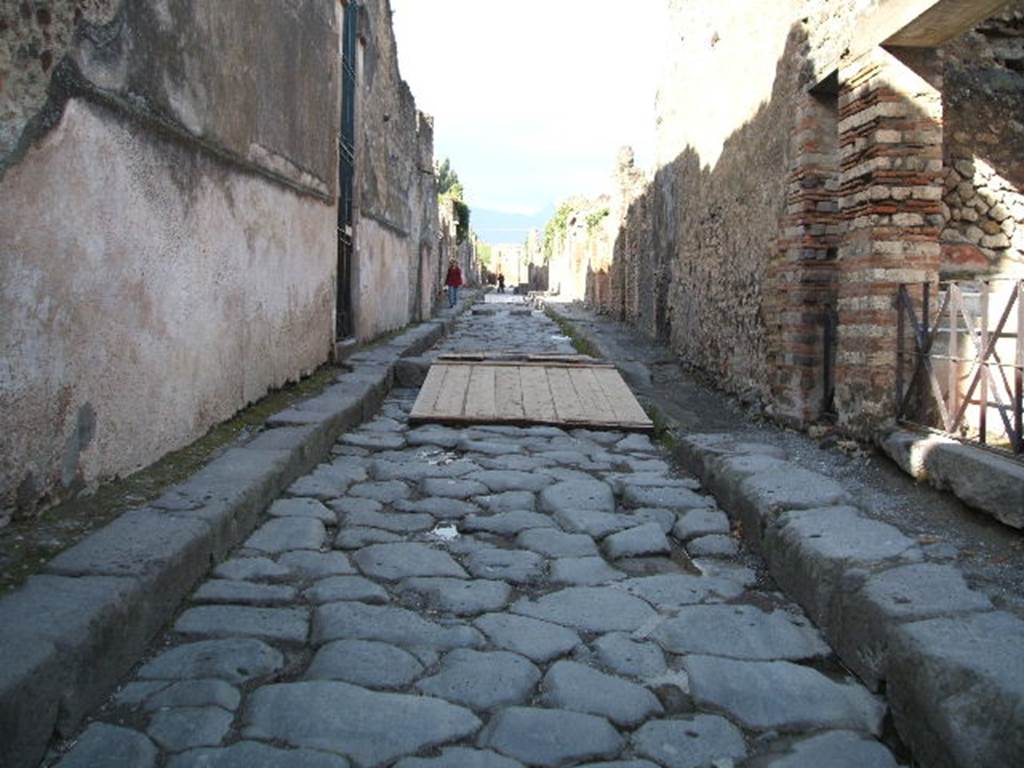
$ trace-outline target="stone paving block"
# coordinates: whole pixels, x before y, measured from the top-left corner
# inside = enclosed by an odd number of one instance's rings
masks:
[[[615,444],[615,449],[624,452],[632,452],[653,453],[658,451],[658,447],[652,443],[651,439],[647,435],[635,434],[631,434]]]
[[[368,511],[354,511],[346,515],[345,526],[352,526],[377,528],[397,533],[413,533],[428,530],[434,526],[435,522],[433,517],[424,513],[390,513]]]
[[[0,760],[18,764],[38,763],[57,726],[67,735],[88,711],[102,702],[143,651],[150,632],[155,632],[165,618],[161,609],[150,613],[146,597],[135,580],[102,576],[67,577],[48,575],[30,576],[22,586],[0,599],[0,643],[6,663],[0,665],[0,733],[15,735],[0,740]]]
[[[431,577],[420,577],[403,580],[399,585],[399,591],[416,593],[424,596],[430,609],[461,615],[475,615],[490,611],[499,611],[508,604],[511,594],[511,586],[501,581]]]
[[[656,697],[647,689],[633,683],[605,674],[585,665],[570,661],[557,661],[548,671],[543,680],[543,701],[549,706],[603,716],[620,726],[631,727],[638,725],[650,717],[662,713],[663,709]]]
[[[850,731],[829,731],[793,743],[785,754],[769,755],[756,758],[750,762],[750,768],[848,768],[897,768],[897,763],[892,754],[880,743],[862,734]]]
[[[841,593],[833,603],[832,619],[833,625],[832,638],[837,652],[848,666],[872,689],[877,689],[883,677],[892,634],[901,623],[943,616],[951,616],[993,610],[992,602],[981,593],[971,590],[955,566],[921,563],[892,569],[870,576],[859,590]]]
[[[546,662],[570,652],[581,644],[581,639],[575,631],[556,624],[507,613],[484,615],[474,621],[474,626],[483,632],[493,644],[499,647],[525,656],[538,663]]]
[[[555,529],[541,528],[536,528],[524,531],[517,536],[515,541],[517,546],[530,550],[549,557],[572,557],[595,556],[599,553],[592,538],[583,534],[568,534]]]
[[[337,514],[329,509],[319,500],[311,498],[285,498],[274,502],[269,508],[268,513],[271,517],[310,517],[318,519],[327,525],[337,524]]]
[[[359,550],[351,557],[364,575],[389,581],[396,581],[415,576],[445,576],[459,578],[468,578],[466,572],[445,552],[426,544],[411,542],[373,545]]]
[[[472,503],[454,499],[435,497],[429,497],[416,500],[406,500],[397,502],[391,506],[397,511],[412,513],[424,513],[432,515],[436,519],[442,520],[459,519],[480,512],[480,508]]]
[[[740,761],[748,754],[742,733],[726,719],[712,715],[699,714],[685,719],[652,721],[645,724],[634,733],[631,740],[634,750],[642,756],[650,758],[666,768],[701,768],[714,765],[720,760],[724,766],[729,761]]]
[[[550,578],[553,583],[577,586],[593,586],[607,583],[627,578],[623,572],[611,567],[603,558],[596,556],[572,558],[560,558],[552,562],[551,567]]]
[[[325,500],[343,496],[352,484],[365,481],[368,476],[363,462],[350,457],[344,457],[328,464],[321,464],[311,473],[293,482],[287,489],[287,493],[293,496],[308,497]]]
[[[489,515],[472,515],[464,519],[459,528],[467,532],[483,531],[508,536],[533,528],[552,528],[556,525],[549,516],[533,512],[519,511],[512,511]]]
[[[315,609],[313,643],[319,645],[332,640],[349,639],[375,640],[404,647],[423,647],[435,649],[447,649],[461,647],[480,647],[483,643],[483,638],[477,630],[465,625],[444,625],[426,620],[416,612],[393,606],[375,606],[352,602],[343,602],[320,606]]]
[[[745,587],[741,582],[726,578],[711,576],[697,576],[689,574],[659,574],[651,576],[632,578],[617,584],[617,587],[642,598],[660,609],[667,609],[707,602],[719,602],[737,597],[743,593]]]
[[[652,678],[663,674],[668,670],[664,654],[659,646],[652,642],[637,642],[626,633],[609,633],[597,639],[593,644],[598,660],[607,668],[619,675],[637,678]]]
[[[623,739],[605,719],[591,715],[560,710],[512,707],[500,711],[491,719],[479,737],[479,746],[490,748],[532,766],[554,768],[587,759],[615,757],[623,747]]]
[[[165,651],[144,665],[138,672],[138,677],[142,679],[170,680],[187,679],[220,678],[237,685],[279,672],[284,666],[284,658],[280,651],[259,640],[244,638],[233,638],[222,640],[201,641],[178,646]]]
[[[240,636],[297,643],[305,642],[308,634],[309,616],[305,609],[295,608],[263,608],[226,605],[204,606],[187,609],[174,624],[174,630],[179,633],[217,638]]]
[[[647,603],[620,590],[610,587],[572,587],[547,594],[534,601],[523,598],[512,606],[512,612],[590,632],[633,631],[654,619],[657,614]]]
[[[350,764],[345,758],[316,750],[296,749],[283,750],[256,742],[242,741],[225,748],[212,749],[202,748],[188,751],[172,757],[167,764],[167,768],[348,768]]]
[[[476,460],[483,468],[490,470],[509,470],[530,472],[552,466],[552,462],[542,458],[518,454],[514,455],[481,457]]]
[[[229,730],[233,719],[233,714],[218,707],[182,707],[155,712],[147,729],[147,734],[163,749],[172,752],[177,752],[197,747],[219,745]]]
[[[705,535],[690,540],[685,547],[690,557],[735,557],[739,552],[738,542],[729,535]]]
[[[698,705],[714,707],[748,729],[787,732],[827,728],[860,730],[879,736],[885,706],[865,689],[857,685],[836,683],[813,669],[784,661],[741,661],[709,656],[691,655],[684,658],[683,663],[690,680],[691,694]]]
[[[559,482],[544,489],[540,494],[540,502],[542,510],[557,515],[560,511],[581,510],[610,513],[615,511],[615,499],[611,487],[603,481],[591,479],[586,480]]]
[[[291,517],[271,518],[254,532],[244,544],[245,548],[273,554],[294,550],[318,550],[326,543],[327,533],[322,522],[316,519]]]
[[[327,505],[338,514],[345,515],[356,512],[380,512],[384,510],[384,506],[381,502],[371,499],[347,496],[333,499]]]
[[[148,698],[145,703],[145,710],[152,711],[174,707],[219,707],[228,711],[236,711],[242,697],[237,689],[223,680],[215,679],[183,680],[166,687]]]
[[[305,674],[305,680],[337,680],[372,689],[400,689],[408,686],[423,674],[424,666],[413,655],[396,646],[380,642],[351,639],[332,642],[325,645],[316,653]]]
[[[385,481],[359,483],[350,487],[348,493],[352,496],[373,499],[385,504],[390,504],[401,499],[408,499],[411,495],[411,490],[407,484],[399,480],[389,480]]]
[[[358,526],[342,526],[334,540],[334,548],[348,550],[358,550],[376,544],[398,543],[404,540],[401,535],[383,529]]]
[[[509,491],[501,493],[474,497],[475,501],[481,506],[490,511],[496,513],[511,511],[533,511],[535,507],[535,498],[533,493],[525,491]]]
[[[203,583],[192,595],[192,601],[202,603],[232,603],[252,605],[285,605],[295,600],[296,590],[292,587],[284,585],[273,585],[221,579],[213,579]]]
[[[476,440],[461,438],[457,445],[457,449],[466,453],[477,453],[489,456],[503,456],[507,454],[512,454],[523,453],[524,449],[521,445],[508,441],[482,440]]]
[[[390,599],[386,590],[374,582],[359,576],[342,575],[328,578],[321,580],[305,591],[304,596],[314,604],[347,601],[355,601],[378,605],[386,604]]]
[[[653,507],[679,511],[711,507],[714,503],[712,497],[702,496],[686,488],[671,488],[637,485],[632,485],[627,482],[623,486],[622,499],[625,506],[633,508]]]
[[[541,676],[540,671],[528,660],[522,656],[505,651],[481,652],[468,649],[456,649],[446,655],[437,674],[419,681],[415,687],[425,694],[438,697],[479,711],[483,711],[525,702],[531,695]]]
[[[915,542],[890,525],[861,517],[856,509],[847,506],[785,513],[779,520],[778,524],[768,530],[764,543],[771,575],[785,592],[799,603],[818,626],[829,632],[833,596],[842,589],[847,590],[856,587],[842,584],[846,572],[856,569],[862,572],[887,564],[896,565],[920,561],[923,556]]]
[[[486,486],[490,492],[495,493],[510,491],[519,491],[538,492],[555,481],[550,477],[532,472],[511,470],[487,470],[473,473],[467,476],[467,480],[478,482]]]
[[[903,625],[894,632],[886,667],[887,687],[896,726],[921,764],[945,768],[968,766],[983,768],[1018,765],[1024,748],[1024,621],[1009,613],[995,612],[924,620]]]
[[[486,485],[475,481],[462,478],[426,478],[420,484],[420,491],[426,496],[434,496],[446,498],[467,499],[471,497],[485,495],[491,492]]]
[[[343,435],[340,440],[343,444],[366,448],[370,450],[392,450],[404,448],[406,444],[404,436],[398,433],[380,432],[368,432],[360,431]]]
[[[580,768],[658,768],[657,765],[646,760],[623,760],[619,761],[592,763],[587,763]]]
[[[476,551],[470,554],[466,560],[466,567],[475,578],[501,580],[516,584],[527,584],[541,578],[544,572],[545,560],[538,554],[525,550],[509,550],[494,548]]]
[[[395,768],[524,768],[522,763],[503,756],[491,751],[471,749],[462,747],[451,747],[443,750],[438,758],[405,758],[396,763]]]
[[[317,579],[337,575],[345,575],[357,573],[345,554],[338,552],[293,551],[285,553],[278,558],[278,563],[287,567],[292,574],[306,578]]]
[[[587,510],[565,509],[554,514],[554,518],[562,528],[569,532],[585,533],[595,539],[599,540],[610,534],[627,529],[635,525],[635,520],[627,515]]]
[[[449,428],[432,425],[429,425],[413,429],[406,433],[407,443],[411,446],[431,445],[449,449],[455,447],[461,438],[460,432]]]
[[[219,578],[231,580],[260,581],[276,581],[285,578],[290,574],[290,570],[265,557],[243,557],[229,559],[214,569],[213,575]]]
[[[728,516],[720,510],[708,508],[690,510],[680,514],[672,532],[677,539],[684,542],[697,537],[716,534],[725,535],[730,534],[730,525]]]
[[[681,608],[675,616],[666,620],[653,630],[651,636],[665,651],[677,654],[702,654],[749,660],[797,660],[827,657],[832,652],[821,636],[806,620],[783,611],[766,612],[756,607],[747,605],[695,605]]]
[[[167,681],[146,681],[140,682],[136,681],[125,684],[114,696],[114,705],[119,706],[136,707],[142,704],[150,696],[166,688],[171,684]]]
[[[159,753],[152,741],[143,734],[130,729],[98,722],[90,725],[77,740],[73,748],[57,764],[57,768],[95,768],[102,765],[118,766],[118,768],[155,768]]]
[[[617,494],[621,494],[626,485],[641,487],[680,488],[696,491],[702,489],[699,481],[693,478],[677,476],[662,472],[615,472],[606,474],[603,479],[609,483]]]
[[[640,524],[650,522],[658,524],[664,534],[670,533],[676,521],[677,515],[673,510],[660,508],[644,507],[627,511],[624,515],[627,519],[631,519],[634,526]]]
[[[647,523],[608,536],[602,543],[602,547],[606,555],[610,558],[615,559],[663,554],[671,554],[671,547],[660,525],[656,523]]]
[[[826,476],[792,464],[785,464],[770,470],[750,475],[740,481],[737,494],[740,501],[735,508],[743,524],[744,535],[757,547],[766,529],[773,524],[781,513],[796,510],[806,510],[840,506],[848,502],[849,497],[842,485]]]
[[[267,686],[252,693],[247,711],[244,737],[279,741],[295,746],[321,749],[347,756],[358,766],[381,766],[424,749],[463,739],[474,734],[481,726],[480,720],[468,710],[434,698],[375,692],[344,683],[315,681]]]

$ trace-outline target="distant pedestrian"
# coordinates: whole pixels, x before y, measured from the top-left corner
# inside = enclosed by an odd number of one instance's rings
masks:
[[[497,276],[498,288],[498,292],[503,294],[505,286],[505,278],[503,273],[499,272]]]
[[[456,260],[451,259],[446,277],[445,284],[447,287],[449,308],[455,307],[458,300],[458,290],[463,284],[463,278],[461,270]]]

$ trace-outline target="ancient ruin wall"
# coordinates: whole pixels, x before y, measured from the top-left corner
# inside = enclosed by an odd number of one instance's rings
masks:
[[[179,0],[128,0],[118,3],[65,1],[3,4],[0,18],[0,318],[0,520],[15,510],[24,514],[111,476],[128,473],[195,439],[268,391],[313,370],[328,357],[333,336],[338,32],[334,0],[300,0],[286,4],[237,0],[200,4]]]
[[[371,0],[363,4],[359,17],[361,55],[357,108],[355,260],[353,266],[355,334],[359,340],[367,340],[422,318],[432,303],[422,289],[440,283],[437,249],[437,194],[432,165],[433,131],[430,120],[417,111],[415,100],[399,69],[389,0]]]

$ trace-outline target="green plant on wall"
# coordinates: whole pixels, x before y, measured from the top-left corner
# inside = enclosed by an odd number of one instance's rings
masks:
[[[586,218],[586,224],[588,235],[591,235],[596,227],[600,225],[603,220],[610,215],[610,210],[608,207],[590,213]]]
[[[556,243],[566,235],[569,220],[575,212],[575,208],[572,203],[566,202],[560,205],[555,214],[545,225],[543,249],[545,261],[549,261],[553,256]]]
[[[456,217],[456,239],[459,244],[465,241],[469,234],[470,230],[470,207],[459,199],[453,198],[453,206]]]

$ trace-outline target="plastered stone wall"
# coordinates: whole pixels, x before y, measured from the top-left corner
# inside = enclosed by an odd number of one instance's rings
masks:
[[[355,337],[363,342],[428,316],[436,297],[431,288],[440,286],[443,276],[438,245],[439,228],[436,183],[433,173],[433,127],[430,119],[417,110],[414,97],[400,74],[389,0],[369,0],[362,5],[358,20],[362,51],[356,107],[357,121],[355,219],[356,228],[353,272]]]
[[[127,474],[196,439],[272,388],[296,380],[327,360],[333,341],[338,98],[336,9],[333,0],[230,0],[204,4],[186,0],[56,1],[47,3],[5,3],[0,6],[0,355],[0,526],[13,514],[26,515],[114,476]]]

